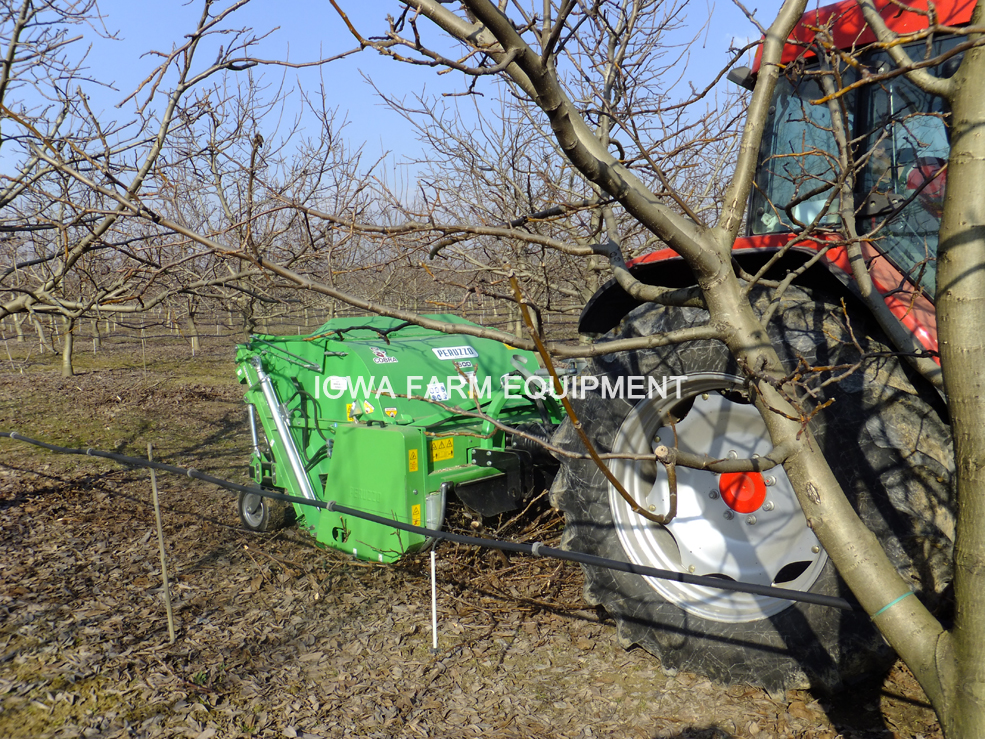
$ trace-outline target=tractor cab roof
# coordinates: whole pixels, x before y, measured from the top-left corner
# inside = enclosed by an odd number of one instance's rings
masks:
[[[781,62],[790,63],[804,51],[804,47],[813,42],[820,28],[829,28],[832,39],[836,48],[848,50],[875,42],[875,35],[865,22],[857,0],[842,0],[836,3],[806,12],[796,26],[784,51]],[[906,0],[904,4],[894,0],[875,0],[875,4],[890,30],[898,34],[910,34],[929,28],[929,0]],[[940,0],[933,4],[937,25],[957,26],[969,23],[976,0]],[[759,47],[752,71],[758,72],[761,62],[762,46]]]

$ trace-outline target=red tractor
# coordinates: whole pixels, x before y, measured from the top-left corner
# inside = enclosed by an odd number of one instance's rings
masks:
[[[948,111],[941,101],[895,74],[888,54],[877,45],[854,0],[805,14],[786,48],[746,220],[746,235],[734,244],[734,263],[741,276],[759,274],[761,286],[749,293],[758,311],[771,314],[767,329],[791,371],[827,366],[840,381],[817,386],[810,426],[856,509],[923,602],[946,618],[954,519],[950,481],[953,463],[946,405],[936,388],[902,361],[865,306],[847,260],[842,214],[833,205],[837,143],[822,80],[833,59],[822,50],[852,51],[852,64],[840,64],[841,88],[869,76],[874,82],[857,86],[836,101],[855,154],[855,226],[858,234],[871,234],[862,246],[870,278],[890,309],[932,357],[937,349],[934,303],[935,259],[949,149]],[[783,469],[731,475],[678,468],[678,511],[671,522],[661,526],[638,517],[591,461],[565,461],[552,491],[554,503],[566,513],[566,548],[681,572],[852,598],[806,521]],[[885,666],[894,656],[865,614],[586,567],[586,597],[616,619],[621,640],[657,654],[664,666],[779,688],[808,684],[832,689],[860,674]],[[634,402],[590,394],[573,402],[599,452],[651,453],[660,443],[716,458],[765,456],[772,448],[763,421],[748,397],[743,373],[719,341],[696,341],[642,352],[618,353],[595,360],[590,371],[599,376],[681,376],[681,394]],[[582,315],[579,329],[604,341],[671,331],[702,322],[708,314],[700,309],[641,305],[611,281],[592,298]],[[634,499],[654,511],[668,511],[670,486],[662,467],[650,461],[613,461],[610,468]],[[634,277],[649,284],[684,288],[695,283],[685,263],[668,249],[631,262]],[[912,41],[911,56],[932,61],[938,75],[952,75],[959,59],[948,54],[964,37],[939,35]],[[928,27],[927,0],[906,3],[913,11],[887,0],[881,12],[890,28],[903,36]],[[937,23],[956,26],[968,23],[973,3],[966,0],[936,2]],[[554,440],[577,451],[581,445],[570,423],[564,423]],[[747,86],[756,71],[735,70],[729,78]],[[796,279],[777,302],[773,290],[796,272]]]

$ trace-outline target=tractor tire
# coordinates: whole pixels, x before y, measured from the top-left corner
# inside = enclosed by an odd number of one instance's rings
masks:
[[[240,519],[244,527],[255,532],[274,532],[297,520],[293,505],[284,501],[271,499],[255,494],[240,492],[238,498],[238,507]]]
[[[816,404],[834,401],[814,415],[809,425],[841,485],[865,524],[877,535],[897,569],[931,610],[946,608],[954,524],[951,485],[953,457],[944,404],[934,391],[893,356],[864,312],[846,314],[838,300],[789,287],[767,331],[787,367],[850,367],[858,362],[858,369],[839,381],[817,389]],[[699,587],[585,566],[585,596],[589,603],[602,606],[616,621],[619,640],[626,647],[637,645],[657,656],[666,670],[699,672],[719,681],[755,684],[771,690],[810,687],[832,692],[864,674],[887,668],[896,657],[864,613]],[[566,514],[563,545],[566,549],[678,571],[853,598],[810,529],[782,467],[763,473],[756,510],[734,510],[724,501],[725,476],[678,467],[679,510],[667,527],[653,524],[634,514],[591,460],[565,459],[551,491],[553,504]],[[681,401],[673,394],[677,381],[671,380],[665,401],[658,391],[639,401],[603,397],[597,392],[571,398],[576,412],[598,452],[651,452],[659,442],[673,446],[675,430],[680,448],[717,457],[765,455],[771,448],[764,423],[745,395],[740,371],[722,343],[710,340],[600,357],[588,372],[612,385],[622,376],[680,377]],[[660,334],[707,321],[706,311],[645,305],[632,312],[602,341]],[[610,468],[639,503],[662,514],[670,500],[665,472],[653,463],[611,459]],[[553,441],[569,451],[585,451],[570,421],[564,421]],[[751,297],[760,316],[769,303],[765,291],[754,290]],[[667,417],[678,418],[672,430]]]

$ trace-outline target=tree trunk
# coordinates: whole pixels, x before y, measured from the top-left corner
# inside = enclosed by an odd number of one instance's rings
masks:
[[[63,377],[70,377],[74,376],[73,358],[75,320],[68,318],[63,318],[62,321],[63,333],[64,331],[62,350],[62,360],[61,373]]]
[[[985,74],[985,49],[977,47],[968,51],[954,78],[957,92],[952,102],[952,137],[945,205],[939,241],[937,284],[937,316],[942,364],[952,421],[957,483],[958,518],[954,551],[955,622],[947,640],[938,647],[944,662],[954,660],[953,678],[945,671],[946,710],[940,716],[946,736],[953,739],[985,736],[985,539],[981,527],[985,512],[985,376],[981,373],[985,357],[985,341],[981,329],[985,319],[985,216],[979,204],[985,195],[985,142],[980,134],[985,123],[985,99],[981,95],[981,80]],[[981,5],[976,10],[971,23],[982,23]]]
[[[187,317],[187,326],[191,343],[192,355],[195,356],[200,350],[200,340],[198,330],[193,313],[189,313]]]

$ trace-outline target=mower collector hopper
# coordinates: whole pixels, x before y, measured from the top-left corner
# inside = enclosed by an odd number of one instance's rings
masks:
[[[261,486],[311,500],[330,501],[405,523],[441,529],[448,494],[454,490],[467,505],[486,516],[517,508],[536,488],[548,485],[557,463],[534,442],[505,432],[504,425],[546,439],[561,418],[557,402],[548,394],[539,399],[524,394],[525,386],[547,388],[544,382],[525,383],[537,370],[536,356],[488,339],[442,333],[386,317],[335,318],[307,337],[255,335],[237,349],[238,377],[245,384],[253,444],[251,476]],[[318,541],[366,560],[389,562],[426,544],[425,537],[299,504],[293,512]],[[249,529],[268,530],[283,520],[276,501],[244,493],[239,502],[241,520]],[[475,325],[451,314],[428,317],[451,323]]]

